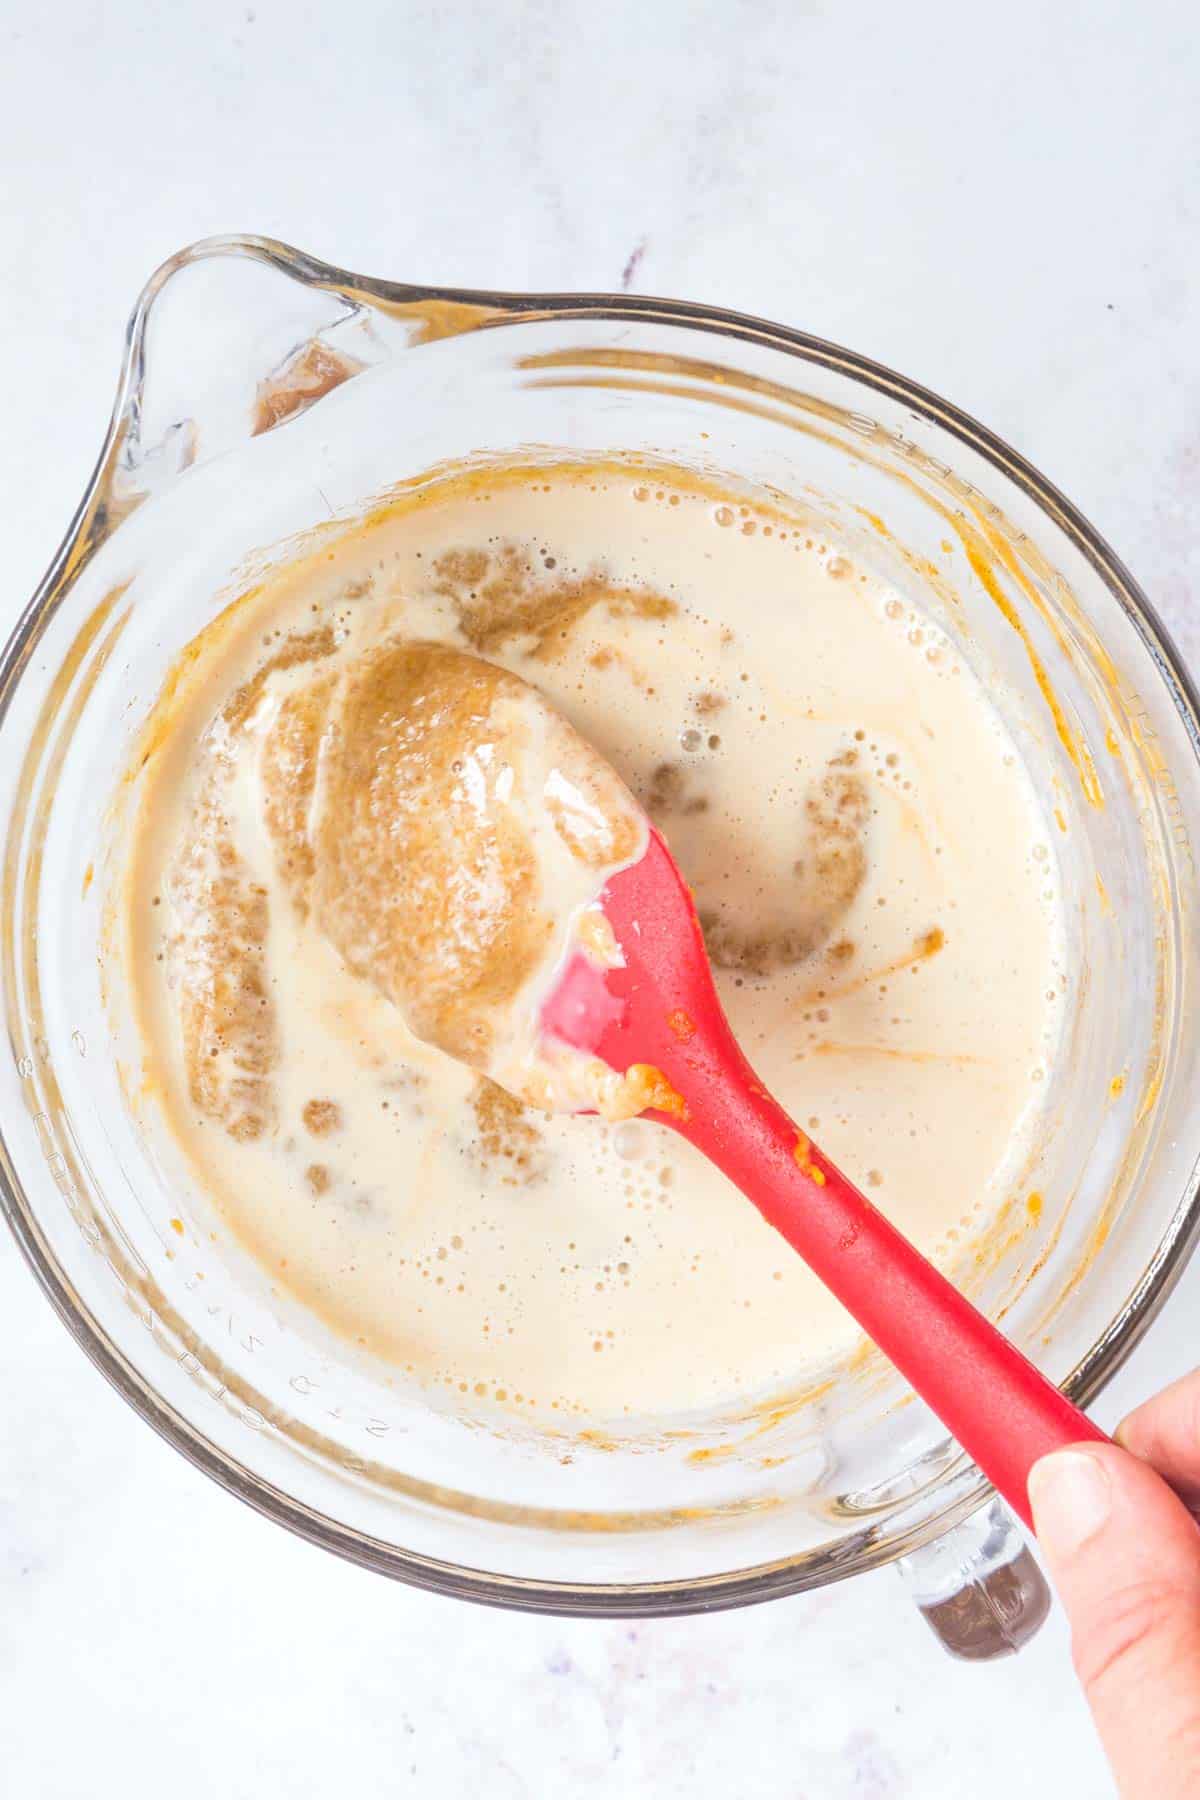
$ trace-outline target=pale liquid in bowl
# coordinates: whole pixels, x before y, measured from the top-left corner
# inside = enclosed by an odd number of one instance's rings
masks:
[[[343,961],[307,907],[302,824],[320,787],[319,733],[303,722],[356,660],[399,638],[465,648],[527,679],[610,762],[664,832],[695,894],[730,1021],[767,1086],[918,1247],[951,1268],[1021,1187],[1056,1051],[1065,987],[1062,906],[1049,830],[1015,746],[981,684],[931,619],[801,518],[660,469],[557,466],[448,475],[282,569],[220,617],[186,653],[146,727],[134,818],[116,899],[144,1054],[137,1108],[181,1146],[199,1186],[274,1283],[368,1353],[449,1395],[499,1402],[540,1419],[670,1416],[769,1394],[852,1346],[856,1327],[743,1197],[687,1145],[653,1120],[542,1115],[414,1036],[391,1001]]]

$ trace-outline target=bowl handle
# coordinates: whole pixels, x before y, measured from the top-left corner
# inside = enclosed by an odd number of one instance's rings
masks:
[[[961,1660],[984,1661],[1015,1653],[1034,1636],[1050,1613],[1051,1594],[1036,1560],[1010,1512],[1000,1501],[994,1500],[941,1537],[900,1559],[899,1568],[915,1604],[948,1653]]]
[[[461,297],[450,291],[384,282],[333,267],[275,240],[246,236],[204,239],[172,256],[154,273],[137,301],[127,329],[125,358],[109,436],[98,473],[110,529],[127,511],[190,468],[296,417],[348,380],[416,345],[460,334],[511,315],[499,296]]]

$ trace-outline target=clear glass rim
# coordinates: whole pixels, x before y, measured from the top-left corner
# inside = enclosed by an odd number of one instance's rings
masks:
[[[84,566],[114,528],[111,483],[120,448],[141,407],[146,370],[146,330],[155,301],[172,276],[189,265],[214,255],[254,259],[305,285],[365,306],[454,305],[465,309],[460,333],[546,318],[658,322],[761,345],[840,372],[906,406],[964,443],[1023,491],[1066,535],[1092,566],[1148,645],[1196,756],[1200,761],[1200,696],[1168,631],[1139,585],[1096,529],[1033,465],[965,412],[881,364],[794,328],[708,305],[617,293],[524,294],[388,282],[325,263],[279,241],[254,234],[204,238],[165,261],[146,283],[131,314],[113,413],[97,463],[61,545],[0,654],[0,724],[37,642]],[[27,1204],[6,1146],[0,1139],[0,1209],[40,1285],[73,1337],[125,1400],[171,1445],[231,1493],[307,1540],[358,1564],[428,1590],[499,1607],[576,1616],[649,1616],[718,1610],[796,1593],[878,1567],[912,1552],[958,1523],[991,1495],[989,1483],[967,1471],[950,1479],[951,1494],[931,1510],[925,1498],[891,1521],[797,1556],[718,1575],[660,1583],[592,1584],[505,1576],[412,1553],[353,1529],[298,1501],[217,1447],[147,1385],[86,1307],[51,1252]],[[1086,1405],[1121,1367],[1169,1296],[1200,1234],[1200,1173],[1194,1170],[1156,1253],[1124,1310],[1076,1367],[1063,1388],[1077,1404]]]

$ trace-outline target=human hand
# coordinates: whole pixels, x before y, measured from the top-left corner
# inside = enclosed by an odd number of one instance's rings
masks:
[[[1085,1444],[1044,1457],[1030,1473],[1029,1493],[1039,1540],[1071,1627],[1074,1664],[1124,1800],[1196,1800],[1200,1793],[1200,1527],[1187,1506],[1200,1507],[1200,1373],[1199,1369],[1134,1411],[1117,1432],[1118,1445]]]

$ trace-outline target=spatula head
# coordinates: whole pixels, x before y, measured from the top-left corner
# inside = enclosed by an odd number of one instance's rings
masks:
[[[599,1058],[619,1074],[640,1063],[656,1068],[686,1100],[688,1071],[711,1066],[715,1054],[733,1043],[717,996],[693,898],[662,836],[652,828],[645,852],[638,861],[609,880],[599,902],[623,956],[621,967],[602,968],[580,953],[571,958],[542,1009],[542,1026],[547,1035]]]

